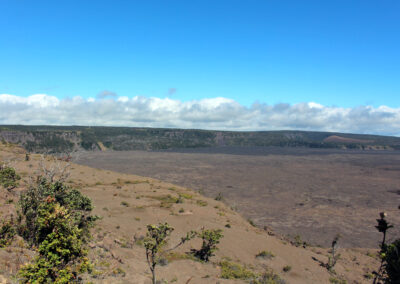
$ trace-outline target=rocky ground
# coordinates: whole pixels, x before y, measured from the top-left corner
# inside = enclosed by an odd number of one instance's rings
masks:
[[[361,151],[271,147],[223,147],[161,152],[130,151],[124,152],[113,151],[105,152],[84,152],[78,162],[89,166],[127,173],[133,173],[166,181],[196,190],[210,197],[215,197],[221,192],[226,203],[236,208],[247,219],[251,219],[261,227],[267,226],[281,234],[294,236],[299,235],[302,239],[315,245],[329,246],[336,233],[342,234],[341,246],[350,247],[364,247],[377,248],[380,236],[375,227],[379,212],[384,211],[388,213],[391,222],[398,225],[391,231],[391,236],[400,236],[400,215],[397,208],[400,203],[400,151]]]

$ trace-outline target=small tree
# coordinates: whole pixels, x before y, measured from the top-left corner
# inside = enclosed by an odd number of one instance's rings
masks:
[[[338,247],[338,241],[340,237],[339,233],[338,235],[336,235],[332,242],[331,247],[331,254],[328,258],[328,262],[326,266],[329,271],[331,271],[334,267],[335,266],[337,261],[340,257],[340,254],[337,253]]]
[[[6,166],[0,166],[0,185],[4,187],[5,189],[10,190],[18,186],[18,180],[20,180],[21,179],[19,175],[16,172],[14,168]]]
[[[198,236],[202,239],[202,247],[198,250],[192,250],[194,256],[198,258],[203,261],[208,262],[210,257],[214,255],[213,253],[218,249],[216,244],[218,244],[220,239],[223,237],[222,230],[218,229],[213,229],[215,230],[210,229],[206,230],[203,227],[202,229]]]
[[[156,284],[156,274],[155,272],[156,266],[159,262],[163,254],[167,252],[175,249],[182,245],[187,241],[193,238],[196,234],[196,232],[192,231],[188,233],[185,237],[182,237],[180,242],[175,246],[167,250],[161,250],[167,244],[167,240],[170,235],[174,229],[167,223],[163,224],[155,225],[147,225],[147,230],[148,230],[146,238],[144,240],[144,244],[146,251],[146,259],[152,274],[152,283]]]
[[[146,250],[146,259],[152,274],[152,284],[156,284],[156,278],[155,269],[157,264],[159,260],[160,252],[161,248],[167,243],[167,239],[171,233],[174,229],[166,223],[165,224],[153,225],[147,225],[147,229],[148,231],[147,236],[144,241],[144,245]]]

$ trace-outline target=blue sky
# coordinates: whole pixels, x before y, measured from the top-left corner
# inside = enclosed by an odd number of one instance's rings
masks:
[[[299,129],[400,135],[400,4],[399,0],[383,1],[371,0],[299,1],[272,0],[252,1],[221,0],[165,1],[82,1],[68,0],[46,1],[0,0],[0,123],[45,124],[75,124],[201,128],[241,130]],[[89,113],[86,117],[77,116],[78,111]]]
[[[349,107],[364,105],[400,107],[400,1],[394,1],[234,1],[40,1],[0,0],[0,92],[22,96],[38,93],[50,94],[60,98],[77,96],[92,97],[106,89],[123,96],[170,97],[184,101],[203,98],[226,97],[248,106],[257,101],[270,104],[279,103],[317,102],[322,104]],[[169,88],[175,88],[176,92],[169,92]]]

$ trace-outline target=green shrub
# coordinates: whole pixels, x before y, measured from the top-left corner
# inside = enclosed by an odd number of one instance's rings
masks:
[[[384,255],[383,253],[384,266],[387,276],[387,283],[399,283],[400,281],[400,239],[397,239],[392,243],[386,246],[385,251]]]
[[[197,200],[196,203],[198,205],[204,207],[208,205],[208,202],[203,200]]]
[[[122,201],[121,204],[122,206],[129,207],[130,206],[128,202],[124,201]]]
[[[195,257],[203,261],[208,262],[210,257],[214,255],[213,253],[218,249],[216,244],[218,244],[220,239],[223,237],[222,230],[218,229],[210,230],[205,230],[203,227],[201,231],[198,235],[202,240],[202,247],[198,250],[192,249],[192,252]]]
[[[283,267],[282,271],[284,272],[288,272],[293,268],[289,265],[287,265]]]
[[[269,269],[268,268],[265,272],[255,278],[254,280],[250,281],[250,284],[285,284],[286,282],[282,279],[276,274],[275,274],[273,270]]]
[[[49,183],[45,178],[40,178],[36,186],[31,186],[26,192],[22,193],[19,202],[18,219],[19,223],[18,230],[19,234],[25,238],[30,244],[37,246],[43,241],[45,236],[39,235],[38,210],[42,203],[47,201],[51,197],[55,202],[69,211],[74,224],[77,228],[82,230],[82,237],[86,239],[90,237],[89,230],[94,224],[94,222],[99,218],[90,214],[93,208],[91,200],[87,196],[82,195],[80,191],[71,188],[60,182]]]
[[[262,251],[256,255],[256,258],[259,258],[270,259],[276,256],[271,252],[269,251]]]
[[[79,283],[78,274],[91,270],[91,265],[87,257],[86,244],[90,237],[89,231],[98,217],[90,214],[93,208],[91,200],[75,189],[70,188],[60,182],[49,182],[43,178],[39,178],[36,186],[32,186],[25,192],[21,194],[19,202],[17,231],[28,243],[37,248],[38,253],[33,262],[22,267],[18,273],[21,283]]]
[[[254,227],[258,227],[257,226],[252,219],[248,219],[249,224]]]
[[[4,247],[8,245],[12,242],[14,235],[15,237],[16,232],[13,219],[12,219],[8,221],[3,221],[1,226],[0,229],[0,247]]]
[[[389,244],[386,243],[387,231],[393,227],[393,225],[389,224],[386,219],[386,213],[381,211],[380,215],[380,219],[377,219],[378,225],[374,227],[383,234],[383,238],[380,247],[381,247],[380,254],[381,259],[381,263],[380,267],[378,271],[375,275],[374,284],[378,280],[383,280],[387,283],[400,283],[400,238]]]
[[[220,191],[214,199],[217,201],[222,201],[224,198],[222,193]]]
[[[192,199],[193,197],[194,196],[188,193],[184,193],[182,192],[178,194],[180,195],[178,196],[182,196],[180,197],[187,199]]]
[[[338,279],[340,278],[330,277],[329,281],[331,282],[329,283],[338,284],[347,284],[347,281],[346,280]]]
[[[221,278],[228,279],[240,279],[244,280],[253,279],[256,277],[256,274],[237,263],[232,262],[225,260],[220,263],[221,267]]]
[[[167,208],[171,208],[173,204],[179,203],[183,203],[183,200],[181,196],[175,197],[169,194],[168,195],[158,196],[147,196],[150,198],[155,199],[160,201],[160,207]]]
[[[122,275],[120,276],[125,277],[126,273],[122,268],[118,267],[117,268],[113,270],[113,274],[116,275]]]
[[[310,245],[307,242],[303,241],[300,235],[296,235],[294,238],[294,242],[291,243],[296,246],[297,247],[303,246],[301,247],[305,248],[308,246]]]
[[[21,178],[16,172],[14,168],[5,166],[0,166],[0,185],[5,188],[5,189],[10,190],[18,186],[18,180],[22,179]]]
[[[367,273],[363,275],[365,277],[363,278],[369,279],[373,279],[374,278],[373,274],[369,273]]]
[[[39,255],[35,258],[33,263],[25,265],[20,269],[19,274],[21,283],[68,283],[75,282],[78,273],[82,273],[91,269],[87,256],[87,251],[84,246],[83,231],[76,226],[73,215],[64,207],[57,202],[54,197],[48,197],[45,202],[39,204],[37,212],[37,231],[38,235],[37,239],[39,242],[38,251]]]

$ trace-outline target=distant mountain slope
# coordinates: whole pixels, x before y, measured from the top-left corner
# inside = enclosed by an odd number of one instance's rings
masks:
[[[69,126],[38,126],[4,125],[0,127],[0,140],[19,144],[29,151],[34,152],[61,152],[77,150],[155,150],[179,148],[217,147],[226,146],[270,146],[293,147],[328,148],[361,149],[391,149],[400,150],[400,137],[352,134],[325,132],[293,131],[269,131],[247,132],[221,131],[186,129],[149,128],[107,127]]]

